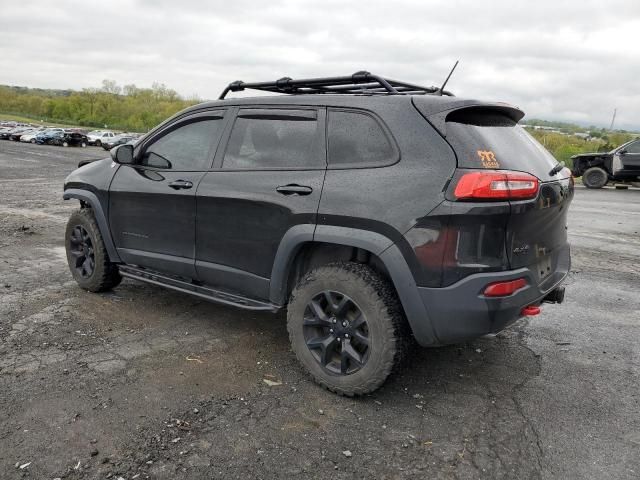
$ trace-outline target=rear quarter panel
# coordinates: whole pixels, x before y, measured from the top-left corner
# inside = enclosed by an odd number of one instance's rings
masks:
[[[387,238],[387,246],[397,243],[413,271],[417,264],[413,251],[404,237],[405,233],[415,227],[420,228],[420,220],[444,200],[443,188],[455,170],[456,160],[451,148],[411,104],[411,97],[386,103],[383,108],[369,108],[387,126],[400,152],[400,160],[393,165],[375,168],[328,169],[319,208],[318,224],[342,226],[377,232]]]

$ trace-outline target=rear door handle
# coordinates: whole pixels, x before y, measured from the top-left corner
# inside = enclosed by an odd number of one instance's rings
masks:
[[[313,190],[311,187],[294,184],[287,184],[289,185],[279,186],[276,189],[277,192],[283,195],[289,196],[290,195],[297,195],[302,196],[311,194]]]
[[[170,187],[176,190],[183,189],[189,189],[193,187],[193,183],[189,181],[183,180],[176,180],[168,184],[169,186]]]

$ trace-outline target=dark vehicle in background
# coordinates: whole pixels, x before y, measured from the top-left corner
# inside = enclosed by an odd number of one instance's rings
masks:
[[[51,139],[50,144],[66,147],[73,146],[86,147],[88,144],[88,139],[86,135],[77,131],[65,131],[60,135],[58,135]]]
[[[30,128],[22,126],[21,126],[10,128],[0,131],[0,139],[9,140],[13,140],[15,134],[16,135],[21,134],[23,132],[25,132]]]
[[[35,143],[40,144],[51,144],[59,138],[61,138],[64,134],[64,130],[60,128],[51,128],[53,129],[48,129],[36,135],[35,139]]]
[[[101,144],[104,149],[108,151],[112,149],[113,147],[127,143],[137,139],[138,137],[137,135],[129,134],[120,134],[108,139],[103,139]]]
[[[576,155],[572,157],[573,164],[572,172],[575,177],[582,177],[583,184],[588,188],[596,189],[604,187],[609,181],[618,182],[635,182],[640,180],[640,138],[626,143],[609,152],[591,153]]]
[[[97,293],[116,287],[124,276],[247,310],[287,311],[287,324],[292,350],[317,383],[341,395],[362,395],[377,389],[406,355],[413,339],[423,347],[451,344],[498,332],[522,317],[539,315],[542,303],[561,303],[571,260],[566,227],[568,208],[575,192],[571,174],[517,124],[524,112],[506,104],[455,98],[440,88],[419,86],[359,72],[352,76],[253,83],[233,82],[217,100],[190,107],[159,125],[135,144],[119,145],[108,158],[77,168],[65,181],[63,198],[80,200],[80,209],[71,215],[66,229],[65,244],[70,272],[81,288]],[[224,99],[228,92],[251,89],[287,95]]]
[[[58,129],[51,129],[41,133],[35,137],[35,143],[41,144],[54,145],[66,147],[71,146],[75,146],[86,147],[88,144],[87,136],[77,131]]]

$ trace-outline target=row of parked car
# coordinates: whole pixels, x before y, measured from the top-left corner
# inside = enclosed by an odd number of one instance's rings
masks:
[[[139,138],[140,134],[128,133],[118,133],[106,130],[99,130],[89,131],[78,129],[67,129],[55,127],[37,126],[22,123],[10,122],[0,122],[0,140],[6,140],[17,141],[35,144],[56,145],[65,147],[76,146],[85,148],[90,145],[100,146],[107,150],[119,145],[124,144]]]

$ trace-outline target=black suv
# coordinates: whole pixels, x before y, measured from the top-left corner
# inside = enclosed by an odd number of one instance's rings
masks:
[[[170,118],[136,142],[113,149],[110,159],[93,162],[74,171],[65,181],[64,199],[78,199],[82,208],[71,215],[66,231],[66,250],[71,273],[82,288],[95,292],[111,289],[125,276],[248,310],[287,311],[288,330],[294,353],[318,383],[339,394],[356,395],[373,391],[383,383],[414,338],[422,347],[449,344],[499,331],[523,316],[538,315],[542,302],[561,303],[565,291],[560,285],[571,267],[566,228],[567,211],[574,192],[571,174],[517,124],[524,114],[510,105],[459,99],[439,88],[411,85],[360,72],[353,76],[257,83],[233,82],[217,101],[195,105]],[[225,100],[226,93],[248,89],[286,94]]]
[[[634,182],[640,180],[640,139],[635,139],[620,146],[609,152],[589,153],[576,155],[572,157],[572,172],[575,178],[582,176],[583,184],[588,188],[592,189],[603,188],[609,181],[620,182]]]

